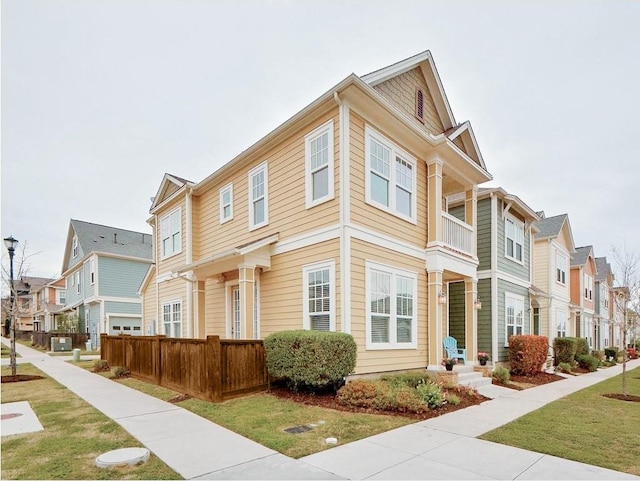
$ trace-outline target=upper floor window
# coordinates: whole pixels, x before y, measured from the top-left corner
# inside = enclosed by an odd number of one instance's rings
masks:
[[[588,275],[585,272],[584,277],[584,295],[585,299],[592,300],[593,296],[592,297],[593,285],[593,277]]]
[[[601,294],[600,295],[601,299],[601,303],[602,303],[604,308],[608,308],[609,306],[609,293],[607,287],[603,284],[602,283],[600,289]]]
[[[388,349],[413,348],[417,346],[416,336],[417,304],[417,277],[415,273],[367,262],[366,267],[366,329],[367,333],[366,344],[367,349]]]
[[[78,239],[76,235],[75,234],[72,240],[72,254],[73,258],[76,258],[79,254],[79,250]]]
[[[92,286],[95,282],[95,275],[94,260],[92,259],[88,261],[89,267],[89,282]]]
[[[57,290],[57,304],[62,305],[66,304],[66,290],[62,289],[58,289],[60,290]]]
[[[333,178],[334,162],[333,129],[333,121],[329,121],[312,132],[305,137],[305,159],[306,181],[306,207],[308,208],[333,198],[334,196],[334,182]]]
[[[415,114],[416,118],[422,122],[424,122],[424,91],[420,88],[416,88],[415,101],[416,99],[415,106]]]
[[[181,208],[178,208],[162,218],[160,222],[160,232],[162,256],[164,258],[181,252],[182,245],[181,240]]]
[[[365,154],[367,159],[366,200],[373,205],[415,223],[415,216],[416,202],[415,195],[416,175],[415,160],[372,129],[366,126],[366,139]]]
[[[228,221],[233,219],[233,186],[231,183],[220,189],[219,197],[220,203],[220,222],[221,224]]]
[[[79,294],[81,291],[81,273],[79,269],[75,274],[76,279],[75,280],[76,288],[76,292]]]
[[[505,346],[507,346],[511,335],[522,335],[524,332],[524,297],[509,293],[505,293],[505,308],[506,330]]]
[[[304,316],[303,327],[306,329],[326,331],[335,331],[335,286],[334,282],[335,276],[335,262],[319,264],[303,267],[304,285],[303,299],[304,305]]]
[[[566,284],[566,273],[567,257],[558,250],[556,253],[556,281],[564,285]]]
[[[524,228],[523,224],[508,217],[505,220],[505,256],[520,263],[523,263]]]
[[[267,164],[264,163],[249,171],[249,229],[252,230],[268,224],[268,179]]]

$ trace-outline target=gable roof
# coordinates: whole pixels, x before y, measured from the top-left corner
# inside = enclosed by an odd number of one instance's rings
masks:
[[[574,249],[575,244],[573,238],[568,216],[566,213],[551,217],[544,217],[535,222],[534,226],[539,230],[534,236],[535,240],[541,240],[557,238],[561,234],[566,225],[566,231],[568,236],[568,240],[570,244],[570,251]],[[541,214],[544,215],[543,211]]]
[[[413,56],[372,72],[361,77],[363,81],[372,86],[373,86],[409,71],[417,67],[421,69],[435,103],[438,112],[442,120],[445,130],[458,126],[443,88],[441,80],[434,63],[430,50],[426,50]]]
[[[582,266],[586,264],[588,259],[589,255],[593,255],[593,246],[582,246],[581,247],[577,247],[571,257],[570,266],[574,267],[575,266]]]
[[[611,266],[607,261],[606,257],[599,257],[595,258],[596,268],[597,270],[595,278],[596,281],[606,281],[610,274],[613,277]]]
[[[187,186],[194,186],[195,184],[188,180],[169,173],[165,173],[156,194],[152,199],[152,204],[149,211],[152,212],[162,203],[170,198],[184,187]]]
[[[69,262],[73,237],[77,236],[80,253],[79,257],[83,258],[94,252],[149,260],[153,259],[152,235],[150,234],[77,220],[71,218],[65,252],[62,271],[64,272],[70,267]]]

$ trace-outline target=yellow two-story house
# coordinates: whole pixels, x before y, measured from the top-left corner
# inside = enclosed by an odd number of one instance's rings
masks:
[[[149,222],[155,231],[155,263],[142,283],[145,333],[198,338],[213,334],[226,338],[262,338],[278,330],[313,329],[351,333],[358,345],[356,374],[361,374],[426,367],[440,369],[443,339],[448,333],[446,282],[465,281],[465,334],[458,345],[466,347],[468,360],[475,361],[477,312],[475,305],[477,287],[476,210],[478,184],[491,180],[469,123],[455,121],[429,50],[364,76],[350,75],[262,139],[197,184],[166,173],[151,205]],[[464,194],[464,220],[447,213],[446,198],[454,194]]]

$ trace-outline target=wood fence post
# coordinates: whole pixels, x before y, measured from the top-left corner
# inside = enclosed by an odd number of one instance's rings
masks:
[[[107,335],[102,333],[101,335],[100,333],[100,359],[105,359],[106,361],[106,356],[107,350],[105,344],[107,341]]]
[[[153,356],[154,364],[154,377],[156,385],[161,385],[161,378],[162,360],[161,356],[162,350],[161,341],[166,336],[162,335],[155,336],[153,344],[154,348]]]
[[[222,400],[221,358],[221,348],[219,336],[207,336],[206,340],[207,354],[205,357],[207,377],[207,397],[213,402],[221,402]]]

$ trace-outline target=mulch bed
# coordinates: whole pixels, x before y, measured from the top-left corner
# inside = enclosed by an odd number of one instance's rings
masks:
[[[469,394],[466,389],[456,390],[450,390],[457,395],[461,399],[459,405],[446,404],[438,408],[432,409],[423,413],[417,413],[399,412],[378,410],[370,408],[362,408],[346,406],[339,404],[334,393],[323,393],[317,394],[306,392],[293,392],[285,387],[272,385],[269,394],[273,396],[293,401],[298,403],[347,412],[372,414],[401,416],[419,420],[423,420],[436,417],[461,409],[480,404],[490,399],[475,392],[475,395]]]
[[[19,374],[14,376],[11,375],[1,376],[1,383],[20,382],[36,380],[45,378],[43,376],[35,375],[29,375]]]
[[[178,394],[167,400],[167,402],[174,403],[176,403],[184,401],[192,398],[192,396],[187,394]]]
[[[602,394],[602,396],[609,398],[614,399],[625,401],[636,402],[640,402],[640,396],[632,395],[625,395],[618,393],[610,393],[606,394]]]
[[[543,372],[539,372],[531,376],[513,375],[510,376],[510,381],[508,384],[504,384],[495,379],[492,379],[492,384],[517,390],[521,390],[533,387],[538,386],[565,379],[564,377],[557,374]]]

